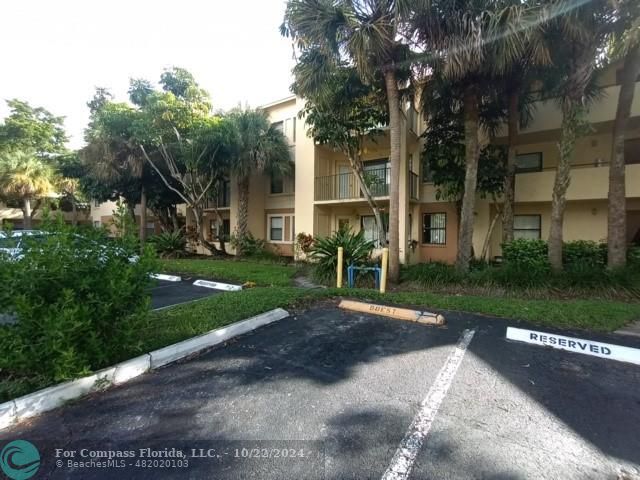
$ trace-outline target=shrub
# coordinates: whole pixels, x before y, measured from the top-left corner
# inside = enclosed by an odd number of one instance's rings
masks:
[[[565,266],[581,264],[583,271],[586,266],[590,266],[603,268],[606,264],[607,260],[607,247],[606,243],[597,243],[593,241],[577,240],[578,241],[565,242],[563,246],[563,262]]]
[[[628,249],[627,256],[628,263],[629,267],[633,268],[640,269],[640,246],[633,246]]]
[[[315,261],[314,268],[314,276],[318,281],[329,282],[336,277],[338,247],[343,247],[344,274],[346,279],[346,269],[350,264],[361,265],[367,263],[374,247],[374,243],[364,238],[364,230],[354,234],[348,227],[341,229],[327,237],[319,237],[315,239],[314,244],[310,251],[311,258]]]
[[[186,254],[185,247],[186,249],[186,239],[181,231],[176,231],[172,232],[165,232],[152,236],[149,240],[150,244],[152,244],[159,256],[163,258],[180,258]]]
[[[235,232],[230,236],[230,244],[237,250],[241,248],[244,256],[253,258],[254,259],[260,259],[274,261],[280,261],[281,257],[277,253],[270,250],[269,249],[265,240],[259,238],[255,238],[251,232],[250,232],[242,238]]]
[[[302,253],[307,254],[310,252],[312,247],[313,247],[314,239],[312,235],[301,232],[296,235],[296,246]]]
[[[547,253],[548,251],[546,242],[542,240],[517,239],[510,242],[507,242],[502,245],[503,258],[505,263],[517,264],[523,267],[530,267],[540,269],[546,268],[548,264]]]
[[[464,277],[456,271],[455,266],[437,262],[428,262],[419,264],[411,265],[404,268],[401,276],[403,281],[410,281],[417,282],[426,286],[437,286],[457,283],[463,281]]]
[[[107,242],[99,232],[94,235],[78,235],[73,228],[59,225],[48,227],[48,234],[27,240],[22,259],[15,261],[2,260],[3,286],[7,294],[1,297],[0,311],[15,313],[18,324],[6,328],[0,339],[0,371],[5,375],[24,380],[34,386],[70,379],[138,353],[139,330],[148,328],[147,319],[149,300],[150,273],[154,267],[153,252],[149,247],[139,256],[131,257],[131,252],[119,241]]]

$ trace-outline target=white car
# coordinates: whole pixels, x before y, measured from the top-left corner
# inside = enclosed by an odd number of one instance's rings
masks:
[[[25,239],[36,242],[41,241],[50,236],[56,234],[37,230],[20,230],[9,233],[5,232],[0,232],[0,257],[5,255],[11,260],[18,261],[24,257],[23,251],[27,245]],[[84,237],[80,235],[74,235],[79,240],[84,240],[82,248],[86,249],[88,244],[90,244],[105,252],[108,251],[107,247]],[[135,263],[139,261],[139,258],[136,254],[128,257],[129,263]],[[111,252],[118,255],[125,255],[124,250],[117,248]],[[79,257],[81,255],[79,250]],[[106,254],[104,259],[106,261]]]

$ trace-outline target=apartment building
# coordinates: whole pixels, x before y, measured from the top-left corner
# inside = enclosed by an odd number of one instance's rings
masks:
[[[270,248],[284,256],[295,256],[295,238],[298,232],[325,237],[345,224],[356,230],[364,230],[367,238],[378,242],[374,219],[343,154],[317,143],[307,135],[308,126],[298,115],[304,104],[304,99],[291,96],[263,106],[273,123],[282,129],[290,144],[296,171],[288,178],[273,178],[265,174],[254,175],[250,180],[249,229],[254,236],[265,239]],[[436,189],[421,162],[423,142],[420,136],[425,126],[421,116],[408,105],[402,115],[400,196],[400,258],[403,263],[439,261],[452,263],[455,259],[458,240],[458,216],[456,203],[436,200]],[[592,132],[578,140],[574,156],[564,224],[564,239],[606,241],[608,180],[613,128],[619,90],[618,73],[613,66],[600,77],[601,96],[590,108],[588,119],[592,126]],[[517,168],[515,195],[515,238],[548,238],[552,191],[559,154],[557,144],[560,138],[561,113],[555,101],[549,100],[536,105],[534,119],[519,134],[517,140]],[[640,81],[636,89],[625,149],[628,238],[629,242],[640,242]],[[232,177],[205,212],[205,224],[208,238],[214,238],[219,230],[229,236],[237,226],[238,199],[237,183]],[[364,150],[365,169],[378,179],[373,188],[376,199],[386,216],[389,209],[389,136],[386,132],[367,144]],[[497,208],[490,200],[478,198],[476,203],[473,244],[477,255],[481,252]],[[501,256],[502,229],[499,221],[489,239],[489,258]],[[506,144],[506,127],[495,141]]]
[[[377,241],[377,233],[373,217],[358,188],[357,181],[343,155],[315,142],[307,134],[307,126],[297,115],[305,100],[292,96],[264,106],[273,122],[281,125],[291,144],[295,162],[294,179],[271,179],[265,175],[253,177],[250,204],[250,231],[263,238],[283,255],[293,255],[295,235],[300,232],[315,235],[327,235],[346,224],[357,230],[363,229],[367,238]],[[403,111],[401,147],[400,208],[400,258],[403,263],[435,261],[454,262],[457,250],[458,218],[456,203],[437,201],[435,186],[429,180],[429,173],[421,163],[423,121],[413,108],[407,106]],[[578,140],[574,156],[564,224],[565,240],[606,241],[608,182],[613,127],[619,90],[618,71],[613,67],[600,76],[601,97],[590,108],[588,119],[592,126],[592,132]],[[515,238],[548,238],[552,192],[559,155],[557,145],[560,138],[561,114],[556,101],[550,100],[536,104],[534,118],[518,135],[515,199]],[[628,242],[640,242],[640,81],[636,90],[625,148]],[[389,137],[386,133],[367,145],[364,152],[365,169],[380,180],[373,187],[376,200],[387,213],[389,206]],[[478,198],[475,207],[474,252],[480,253],[499,205],[494,205],[490,200]],[[499,221],[489,239],[489,258],[501,256],[502,227]],[[230,190],[229,229],[234,229],[234,186],[232,182]],[[495,141],[506,144],[506,127]]]

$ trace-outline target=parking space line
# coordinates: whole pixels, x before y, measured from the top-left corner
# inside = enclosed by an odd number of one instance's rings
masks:
[[[381,480],[399,480],[408,478],[417,456],[429,432],[436,415],[451,385],[468,347],[475,333],[475,329],[464,331],[457,344],[446,360],[436,379],[421,404],[420,409],[402,440],[393,457],[389,466],[383,475]]]

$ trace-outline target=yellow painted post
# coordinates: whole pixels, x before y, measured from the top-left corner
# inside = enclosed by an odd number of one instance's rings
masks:
[[[337,269],[337,288],[342,288],[343,274],[343,247],[338,247]]]
[[[385,293],[386,291],[388,260],[389,249],[384,247],[382,254],[381,270],[380,287],[380,293]]]

